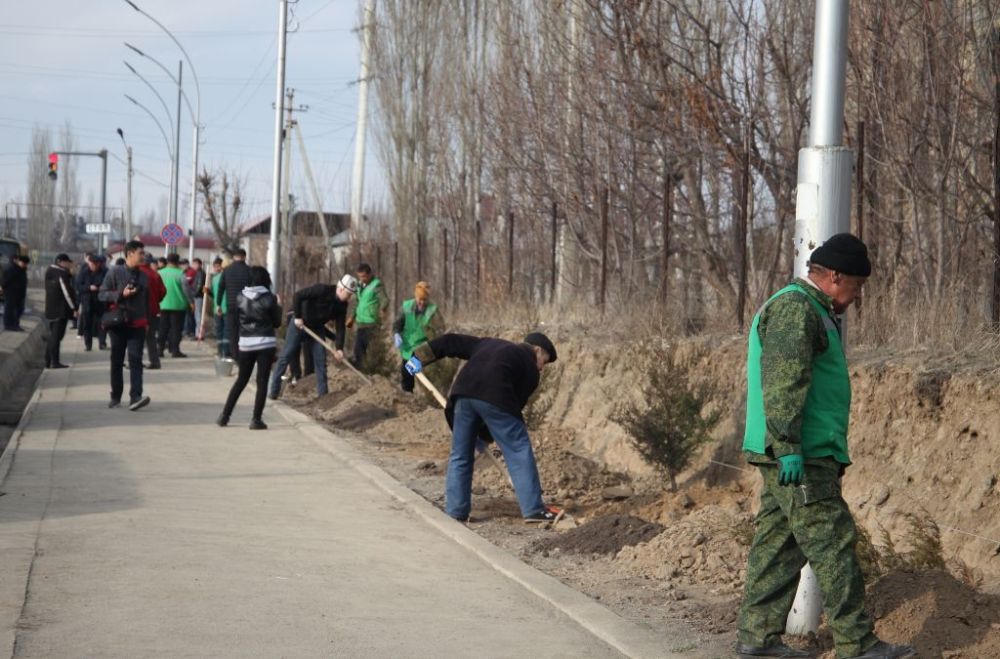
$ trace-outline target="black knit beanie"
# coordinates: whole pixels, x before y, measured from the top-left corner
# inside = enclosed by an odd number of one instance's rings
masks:
[[[868,277],[871,273],[871,264],[868,257],[868,251],[865,243],[855,236],[849,233],[840,233],[830,237],[819,247],[814,250],[809,258],[809,262],[846,275]]]

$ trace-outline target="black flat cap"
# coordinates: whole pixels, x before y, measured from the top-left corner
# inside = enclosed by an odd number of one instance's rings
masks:
[[[530,345],[537,346],[546,351],[550,357],[548,364],[555,362],[557,358],[557,354],[555,346],[545,334],[538,332],[532,332],[525,337],[524,342]]]

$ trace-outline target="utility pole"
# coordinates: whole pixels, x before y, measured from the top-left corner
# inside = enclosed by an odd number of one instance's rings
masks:
[[[799,151],[796,209],[794,272],[797,277],[807,277],[806,263],[813,250],[834,234],[849,231],[850,225],[853,152],[842,145],[849,4],[848,0],[816,0],[809,145]],[[813,569],[807,564],[802,571],[795,600],[786,623],[786,633],[801,635],[817,631],[822,610],[819,587]]]
[[[287,38],[287,14],[288,0],[279,0],[278,54],[276,92],[273,178],[270,233],[267,254],[267,268],[271,276],[274,290],[280,290],[279,271],[279,232],[278,221],[281,209],[281,176],[283,129],[282,125],[284,106],[286,46]]]
[[[323,206],[318,187],[313,176],[305,145],[298,122],[295,122],[294,130],[299,143],[303,166],[310,188],[316,210],[317,220],[324,238],[325,246],[325,265],[328,271],[328,274],[332,274],[332,252],[331,237],[325,221],[325,215],[323,211]],[[290,233],[289,240],[293,239]]]
[[[352,178],[351,209],[351,220],[352,236],[357,236],[363,221],[363,198],[366,139],[367,109],[370,75],[370,56],[375,16],[375,0],[366,0],[362,15],[362,45],[360,63],[358,107],[356,130],[354,163]],[[368,234],[366,226],[364,236]]]

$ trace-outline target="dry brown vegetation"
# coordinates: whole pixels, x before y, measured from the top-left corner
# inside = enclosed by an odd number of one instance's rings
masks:
[[[556,300],[558,308],[649,310],[653,300],[684,330],[738,329],[791,271],[797,153],[807,132],[814,3],[678,0],[520,2],[516,0],[467,0],[457,3],[378,2],[375,62],[379,115],[375,133],[388,175],[391,223],[363,238],[355,254],[381,266],[404,290],[414,278],[429,279],[448,306],[480,309],[520,302],[531,308]],[[853,226],[869,243],[875,258],[874,297],[854,330],[864,343],[900,339],[903,345],[976,345],[993,312],[993,234],[998,204],[993,175],[999,8],[989,0],[938,2],[852,3],[844,139],[859,155]],[[934,316],[946,318],[940,331],[923,331]]]

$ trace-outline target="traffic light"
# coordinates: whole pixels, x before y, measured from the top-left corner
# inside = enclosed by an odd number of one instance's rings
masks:
[[[48,159],[48,174],[50,179],[55,180],[57,179],[58,160],[58,154],[54,152],[49,154]]]

